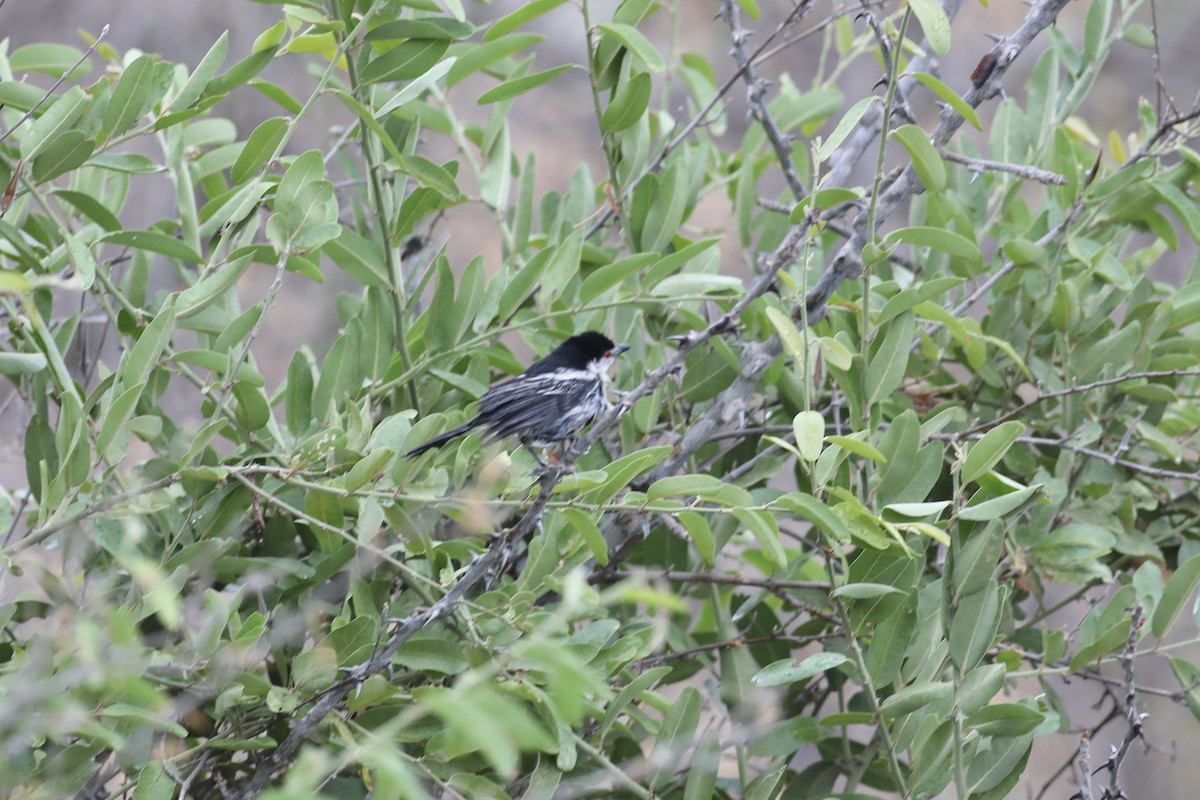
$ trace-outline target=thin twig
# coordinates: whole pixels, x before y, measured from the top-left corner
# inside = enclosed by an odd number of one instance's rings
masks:
[[[960,435],[968,435],[988,430],[1007,420],[1022,416],[1024,412],[1033,406],[1049,400],[1092,391],[1097,389],[1143,379],[1156,379],[1176,377],[1200,377],[1200,370],[1188,370],[1163,370],[1136,372],[1117,377],[1099,380],[1085,384],[1074,385],[1065,389],[1044,393],[997,417],[964,430]]]
[[[1124,711],[1126,727],[1120,744],[1114,748],[1108,759],[1098,767],[1097,771],[1107,768],[1109,772],[1109,781],[1105,796],[1109,798],[1122,798],[1127,797],[1121,788],[1119,782],[1121,768],[1131,746],[1137,740],[1145,740],[1143,725],[1146,715],[1137,712],[1136,684],[1134,678],[1134,658],[1136,647],[1144,622],[1144,611],[1139,603],[1132,608],[1130,632],[1120,659],[1124,668]]]
[[[1066,450],[1103,461],[1111,466],[1121,466],[1136,472],[1158,478],[1194,482],[1200,481],[1200,470],[1188,472],[1155,467],[1121,458],[1094,448],[1074,444],[1066,440],[1023,435],[1016,437],[1015,442],[1038,446],[1046,446]],[[937,433],[927,437],[929,440],[950,441],[977,440],[983,438],[983,434],[975,433],[967,435],[960,433]]]
[[[0,136],[0,142],[5,141],[15,130],[32,117],[39,108],[51,97],[55,91],[94,51],[109,30],[109,25],[105,24],[94,42],[88,47],[72,67],[62,73],[59,77],[43,95],[31,108]]]
[[[676,650],[635,660],[629,667],[641,670],[675,659],[688,658],[692,656],[708,652],[739,648],[757,644],[782,643],[800,647],[825,639],[841,636],[839,631],[809,636],[764,636],[748,638],[738,638]]]
[[[788,580],[768,578],[745,577],[739,574],[703,573],[696,572],[640,570],[636,573],[622,571],[606,573],[602,576],[595,575],[591,577],[592,582],[609,583],[632,578],[642,577],[687,583],[729,585],[755,587],[776,591],[791,589],[830,591],[832,587],[827,581]]]
[[[943,159],[965,166],[972,172],[996,171],[1014,174],[1025,179],[1045,184],[1060,185],[1065,185],[1069,182],[1067,177],[1054,172],[1027,165],[1014,164],[965,156],[942,148],[940,154]]]
[[[765,98],[767,81],[759,77],[750,58],[745,51],[745,42],[751,33],[742,27],[739,6],[732,0],[722,0],[719,15],[729,27],[733,44],[731,51],[738,66],[738,74],[745,79],[751,115],[762,127],[775,152],[781,169],[792,193],[797,201],[806,196],[808,192],[796,169],[792,158],[789,137],[784,135],[769,111]],[[811,6],[812,0],[805,0],[795,5],[778,30],[782,30],[804,14]]]

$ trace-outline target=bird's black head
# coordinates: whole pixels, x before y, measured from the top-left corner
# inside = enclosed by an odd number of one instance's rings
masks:
[[[595,362],[614,357],[629,349],[628,345],[614,343],[606,336],[596,331],[588,331],[569,338],[551,353],[534,364],[526,371],[525,375],[535,375],[560,369],[569,369],[584,370]]]

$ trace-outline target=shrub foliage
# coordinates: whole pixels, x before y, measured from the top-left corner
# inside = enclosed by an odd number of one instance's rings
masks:
[[[1200,282],[1160,276],[1198,241],[1196,116],[1165,91],[1129,110],[1125,132],[1096,135],[1085,114],[1111,52],[1157,46],[1142,0],[1074,3],[1080,33],[1054,25],[1068,0],[1039,0],[989,48],[970,77],[940,71],[961,2],[661,3],[526,2],[504,17],[460,0],[294,0],[245,53],[220,38],[194,67],[89,39],[86,48],[10,41],[0,53],[1,312],[6,321],[0,368],[11,384],[6,443],[23,442],[25,475],[4,489],[0,512],[0,793],[16,797],[652,798],[1005,797],[1023,778],[1034,743],[1065,740],[1072,755],[1081,729],[1113,739],[1113,756],[1080,747],[1080,797],[1117,796],[1124,757],[1143,732],[1141,666],[1165,661],[1179,681],[1158,691],[1200,714],[1193,591],[1200,576],[1195,470]],[[615,378],[623,393],[571,454],[539,475],[525,451],[469,436],[414,460],[399,454],[465,418],[489,384],[586,328],[632,344]],[[583,104],[604,164],[548,176],[517,123],[536,103]],[[337,336],[323,357],[301,341],[269,370],[261,334],[298,325],[284,285],[296,279],[340,284],[303,314],[338,316]],[[728,60],[682,50],[673,31],[687,22],[729,42]],[[224,117],[230,92],[253,93],[272,116],[246,130]],[[1101,712],[1060,697],[1062,676],[1096,682]],[[569,64],[549,65],[541,24],[571,31]],[[478,235],[494,249],[456,264],[440,244]],[[280,63],[304,79],[300,94],[264,78]],[[781,66],[802,49],[820,56],[803,76]],[[142,226],[131,209],[142,196],[165,197]],[[326,148],[299,147],[333,129]]]

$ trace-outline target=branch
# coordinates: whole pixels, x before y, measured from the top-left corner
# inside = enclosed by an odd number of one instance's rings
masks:
[[[1080,791],[1070,800],[1095,800],[1091,783],[1092,769],[1091,771],[1089,750],[1090,740],[1090,735],[1088,731],[1084,731],[1080,737],[1077,761],[1080,773]]]
[[[1068,179],[1063,175],[1028,165],[1022,165],[969,157],[943,149],[939,152],[943,159],[965,166],[972,172],[996,171],[1014,174],[1025,179],[1045,184],[1064,185],[1068,184]]]
[[[1136,688],[1133,665],[1136,644],[1144,623],[1144,611],[1139,603],[1132,608],[1130,633],[1120,659],[1124,667],[1124,700],[1126,728],[1120,745],[1113,748],[1109,758],[1097,768],[1097,771],[1107,768],[1110,772],[1108,786],[1104,796],[1112,798],[1122,798],[1126,796],[1119,784],[1120,769],[1127,754],[1134,741],[1145,740],[1143,727],[1143,723],[1147,715],[1137,713]]]
[[[1031,407],[1045,401],[1076,394],[1085,393],[1096,389],[1142,379],[1151,379],[1177,377],[1200,377],[1200,370],[1185,370],[1166,370],[1137,372],[1112,378],[1099,380],[1087,384],[1075,385],[1065,389],[1043,394],[995,418],[969,428],[959,434],[964,436],[988,430],[1010,419],[1020,416]]]
[[[45,102],[52,96],[54,92],[94,51],[101,41],[107,34],[109,30],[109,25],[105,24],[96,38],[73,65],[59,76],[59,77],[33,106],[0,136],[0,142],[5,141],[17,128],[30,119]]]
[[[792,158],[789,137],[782,133],[769,111],[765,98],[768,82],[758,76],[751,59],[745,51],[744,44],[751,32],[742,27],[739,7],[731,0],[722,0],[719,15],[729,26],[733,43],[732,53],[738,66],[738,73],[747,83],[750,112],[754,119],[759,122],[772,146],[793,196],[798,201],[809,193],[797,172]],[[777,29],[777,33],[791,24],[811,7],[812,0],[804,0],[794,7]]]
[[[1021,26],[1012,34],[999,40],[991,52],[995,65],[991,72],[966,94],[964,101],[974,107],[1000,92],[1000,80],[1014,61],[1042,31],[1056,21],[1057,16],[1070,0],[1040,0],[1029,12]],[[861,252],[866,243],[866,220],[860,216],[853,237],[843,245],[806,300],[810,324],[824,318],[829,299],[843,281],[861,274]],[[880,224],[922,186],[911,164],[880,196],[876,216],[876,225]],[[938,124],[931,135],[933,146],[943,149],[964,122],[963,117],[951,108],[944,107]],[[952,4],[957,10],[957,4],[952,0],[946,4],[949,16]]]
[[[648,175],[659,171],[665,163],[668,155],[681,145],[706,119],[708,115],[733,87],[741,77],[741,70],[732,75],[721,85],[713,96],[683,127],[672,139],[665,144],[651,163],[647,165],[639,175],[625,187],[625,191],[631,195],[636,186]],[[783,31],[791,19],[791,14],[768,35],[761,45],[750,54],[748,63],[756,63],[765,51]],[[606,203],[596,220],[588,230],[584,238],[588,239],[604,227],[612,217],[614,212],[610,204]]]
[[[1139,473],[1162,479],[1196,482],[1200,481],[1200,470],[1188,472],[1150,466],[1119,457],[1093,448],[1073,444],[1066,440],[1032,436],[1017,436],[1014,442],[1038,446],[1047,446],[1066,450],[1103,461],[1111,466],[1121,466]],[[928,440],[951,441],[976,440],[983,438],[983,434],[939,433],[928,436]]]
[[[7,550],[0,550],[5,555],[15,554],[43,541],[58,532],[103,511],[105,511],[137,497],[171,485],[182,478],[178,473],[173,473],[150,483],[140,486],[123,493],[90,503],[80,511],[58,521],[51,521],[21,539],[12,546],[11,552]]]
[[[299,721],[293,724],[286,738],[256,769],[241,791],[235,797],[239,800],[253,800],[263,791],[272,777],[333,711],[368,678],[389,668],[393,657],[400,647],[416,633],[437,621],[453,614],[465,593],[480,582],[502,557],[509,543],[527,535],[540,525],[543,513],[556,485],[567,472],[567,467],[561,465],[549,468],[540,478],[538,495],[518,523],[492,541],[487,551],[473,560],[457,583],[439,600],[426,610],[409,616],[401,620],[385,646],[374,653],[370,659],[349,669],[347,677],[328,690]]]
[[[826,581],[786,580],[767,578],[744,577],[738,574],[705,573],[672,571],[648,571],[632,572],[610,572],[603,575],[594,575],[589,579],[594,583],[611,583],[631,578],[642,577],[654,578],[677,582],[690,583],[743,586],[763,588],[775,592],[787,589],[808,589],[828,592],[834,587]]]
[[[737,638],[678,650],[638,659],[631,663],[630,667],[642,670],[673,659],[686,658],[703,653],[764,643],[785,643],[800,647],[828,638],[841,637],[841,632],[798,637],[782,635],[778,636],[764,636],[749,638]]]

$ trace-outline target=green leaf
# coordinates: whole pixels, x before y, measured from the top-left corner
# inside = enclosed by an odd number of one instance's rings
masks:
[[[57,78],[62,76],[83,58],[83,52],[67,45],[42,43],[23,46],[14,51],[8,59],[8,67],[13,74],[36,72],[47,74]],[[78,68],[74,69],[68,77],[77,80],[91,71],[91,62],[83,61]]]
[[[555,252],[553,248],[546,248],[536,254],[512,276],[505,281],[496,314],[501,320],[510,318],[529,298],[530,294],[540,279],[542,273],[546,268]]]
[[[562,513],[569,523],[582,538],[596,560],[602,566],[606,566],[609,562],[609,557],[607,544],[592,514],[576,508],[563,508]]]
[[[33,159],[39,154],[40,150],[61,133],[72,129],[76,121],[86,112],[92,101],[79,86],[73,86],[32,122],[22,135],[21,144],[22,155],[27,159]]]
[[[846,584],[835,589],[831,592],[831,596],[855,600],[867,600],[895,594],[906,594],[903,590],[889,584],[860,582]]]
[[[940,514],[952,501],[941,501],[894,503],[886,505],[884,510],[906,517],[917,518]]]
[[[788,562],[786,553],[783,547],[777,521],[773,515],[766,511],[734,507],[732,511],[734,517],[746,527],[760,544],[770,560],[780,569],[786,568]]]
[[[475,27],[469,22],[447,17],[425,17],[413,19],[399,19],[390,21],[370,30],[364,37],[365,41],[373,42],[412,39],[462,39],[470,37],[475,31]]]
[[[375,244],[359,235],[348,227],[344,227],[338,237],[326,243],[322,249],[353,281],[365,287],[386,287],[390,285],[383,256]]]
[[[683,273],[665,278],[652,289],[650,294],[657,297],[669,297],[681,295],[704,294],[723,294],[742,291],[744,287],[743,281],[739,278],[732,276],[690,273]]]
[[[619,260],[594,270],[584,279],[580,287],[579,296],[580,303],[586,304],[600,295],[611,287],[617,285],[629,276],[641,271],[651,264],[659,260],[656,253],[638,253]]]
[[[928,247],[966,260],[974,264],[982,263],[982,255],[977,244],[964,236],[944,228],[918,226],[898,229],[887,234],[884,238],[887,243],[900,242],[920,247]]]
[[[998,703],[985,706],[970,714],[965,721],[966,727],[986,736],[1018,736],[1032,731],[1045,720],[1045,715],[1035,709],[1016,703]]]
[[[780,757],[790,755],[820,740],[825,735],[815,718],[803,716],[794,716],[763,727],[758,725],[746,746],[746,753],[753,757]],[[775,790],[785,767],[781,764],[773,770],[760,774],[751,785],[756,790],[747,794],[747,800],[772,800],[777,797]]]
[[[239,380],[232,386],[232,393],[236,401],[235,414],[237,420],[247,431],[256,431],[265,426],[270,420],[271,416],[269,404],[262,389],[248,381]]]
[[[849,370],[853,362],[853,355],[847,346],[840,341],[830,336],[820,337],[817,341],[822,355],[832,368],[843,370]]]
[[[454,50],[456,61],[447,76],[447,84],[452,87],[466,77],[488,67],[505,58],[539,43],[545,38],[536,34],[514,34],[478,45],[456,45]]]
[[[578,229],[568,234],[554,249],[551,259],[542,276],[542,283],[538,299],[542,305],[549,306],[557,299],[573,278],[578,275],[583,249],[583,233]]]
[[[170,800],[174,796],[177,785],[166,773],[160,762],[152,760],[145,763],[139,772],[135,782],[136,787],[132,794],[132,800]],[[187,731],[178,725],[180,737],[186,737]],[[160,719],[155,726],[162,727],[167,723]]]
[[[442,60],[418,77],[412,80],[374,112],[375,119],[381,119],[391,112],[408,104],[415,100],[437,82],[451,70],[455,63],[456,59],[451,57]]]
[[[242,183],[262,169],[274,155],[277,149],[281,145],[288,130],[289,122],[285,117],[273,117],[263,122],[251,133],[231,169],[230,178],[235,183]]]
[[[122,224],[116,216],[98,200],[90,194],[66,189],[56,189],[53,194],[69,203],[94,222],[101,226],[107,232],[122,230]]]
[[[909,72],[908,75],[914,78],[931,90],[942,100],[953,108],[967,122],[978,130],[982,131],[982,126],[976,110],[959,95],[937,78],[927,73],[921,72]]]
[[[92,140],[79,130],[67,130],[61,132],[46,144],[33,163],[31,171],[35,182],[44,183],[83,165],[93,153],[94,147]]]
[[[604,469],[607,479],[602,486],[585,494],[589,502],[600,504],[606,503],[639,474],[666,460],[670,455],[673,448],[668,445],[661,445],[636,451],[608,464]]]
[[[1194,555],[1180,565],[1167,582],[1151,622],[1151,629],[1155,636],[1161,638],[1170,630],[1180,612],[1200,581],[1200,555]]]
[[[361,459],[343,476],[337,480],[345,495],[350,495],[386,471],[394,455],[394,451],[388,448],[378,448],[370,452]]]
[[[936,709],[941,706],[948,710],[952,701],[955,687],[950,682],[933,682],[931,683],[916,683],[897,692],[883,701],[880,707],[880,715],[887,719],[893,719],[928,707],[932,713],[937,713]]]
[[[606,133],[611,134],[624,130],[636,124],[646,111],[649,103],[652,87],[652,83],[649,73],[639,72],[620,84],[608,106],[603,111],[600,122],[602,130]]]
[[[829,136],[821,145],[817,154],[817,160],[822,163],[829,158],[857,126],[869,108],[878,98],[872,95],[858,101],[849,109]],[[798,220],[792,219],[793,224]],[[793,210],[793,217],[797,213]]]
[[[914,169],[927,189],[934,192],[940,192],[945,189],[946,181],[945,165],[924,130],[912,124],[908,124],[894,130],[891,135],[908,151]],[[929,0],[936,5],[936,0]]]
[[[420,185],[434,190],[450,201],[457,202],[461,197],[461,193],[453,176],[443,167],[422,157],[414,155],[401,156],[400,163],[401,171],[415,179]]]
[[[113,463],[120,461],[123,454],[119,450],[110,454],[109,450],[117,436],[124,428],[131,417],[145,387],[145,382],[139,382],[128,386],[115,397],[105,410],[102,425],[96,441],[96,453]]]
[[[952,618],[949,637],[950,655],[960,673],[965,673],[976,666],[990,647],[999,625],[1001,617],[1000,594],[999,585],[995,579],[990,579],[982,590],[963,597]]]
[[[178,111],[191,107],[201,96],[224,61],[227,54],[229,33],[225,30],[204,56],[179,92],[171,102],[171,111]]]
[[[1129,43],[1141,48],[1151,50],[1155,48],[1156,44],[1156,38],[1154,33],[1150,27],[1142,23],[1134,23],[1127,26],[1122,32],[1122,38]]]
[[[823,652],[806,657],[798,664],[792,659],[784,659],[774,662],[761,670],[750,679],[754,684],[765,687],[782,685],[807,679],[844,664],[849,660],[847,656],[834,652]]]
[[[1173,672],[1180,684],[1186,704],[1195,718],[1200,722],[1200,668],[1187,659],[1176,657],[1168,657]]]
[[[685,172],[686,162],[677,161],[658,176],[659,180],[657,187],[643,216],[638,220],[635,203],[634,224],[641,229],[638,237],[642,249],[648,251],[664,251],[674,239],[684,218],[689,199],[688,176]],[[661,293],[662,284],[655,289],[655,293]],[[635,201],[639,194],[635,190]]]
[[[31,374],[46,368],[48,361],[42,353],[20,353],[0,351],[0,374],[12,376]]]
[[[805,492],[789,492],[775,500],[775,505],[797,516],[806,519],[837,542],[850,541],[850,531],[846,527],[846,523],[825,504]]]
[[[672,667],[655,667],[642,672],[632,679],[617,695],[608,706],[597,730],[597,739],[602,743],[615,722],[632,701],[672,671]]]
[[[714,795],[721,759],[721,745],[719,735],[711,729],[704,732],[690,760],[683,796],[683,800],[710,800]]]
[[[915,331],[916,320],[913,313],[905,312],[886,326],[880,342],[871,355],[867,368],[865,386],[867,393],[867,400],[871,405],[875,405],[891,395],[900,385],[905,376],[909,353]],[[884,460],[881,455],[878,460]]]
[[[663,256],[646,273],[643,285],[643,289],[651,289],[702,253],[713,247],[719,242],[721,238],[708,238],[687,245],[681,249]],[[737,280],[737,287],[741,287],[741,281]]]
[[[671,496],[704,496],[718,492],[725,488],[725,483],[716,477],[705,474],[688,474],[665,477],[656,481],[646,490],[647,499],[652,501]]]
[[[827,443],[836,445],[855,454],[879,463],[886,463],[886,459],[880,451],[868,443],[853,436],[829,435],[824,438]]]
[[[1003,457],[1012,445],[1025,431],[1025,425],[1019,421],[1011,420],[999,425],[989,431],[978,441],[972,444],[962,467],[961,479],[964,483],[977,480],[991,470]]]
[[[102,129],[108,138],[121,134],[130,128],[143,111],[146,99],[155,80],[154,59],[148,55],[142,55],[129,64],[123,72],[104,110],[102,121]]]
[[[950,22],[939,0],[909,0],[909,6],[920,21],[926,37],[930,44],[938,55],[945,56],[950,49],[951,41]]]
[[[825,433],[825,420],[819,411],[809,410],[800,412],[793,418],[793,429],[796,440],[796,446],[802,458],[807,461],[814,462],[818,459],[822,452]]]
[[[1042,484],[1035,484],[1000,496],[975,502],[975,498],[989,496],[992,492],[982,489],[976,493],[966,507],[959,511],[958,518],[962,520],[973,521],[989,521],[1000,517],[1018,508],[1037,492],[1041,489]]]
[[[1002,246],[1003,253],[1017,266],[1029,265],[1046,266],[1048,254],[1045,248],[1026,239],[1016,238],[1006,241]],[[1059,289],[1066,284],[1059,284]]]
[[[860,189],[849,189],[841,187],[831,187],[818,190],[796,204],[789,216],[789,223],[796,224],[806,219],[812,209],[825,210],[844,203],[861,201],[863,195]]]
[[[774,306],[770,306],[766,308],[765,314],[780,337],[786,351],[795,359],[799,360],[803,358],[805,353],[805,343],[802,335],[789,316]]]
[[[705,517],[695,511],[678,511],[674,515],[676,519],[687,531],[698,553],[705,564],[711,566],[715,561],[716,550],[715,537]]]
[[[639,31],[634,26],[616,23],[601,23],[597,28],[617,41],[633,54],[652,72],[661,72],[665,66],[661,56],[651,42]]]
[[[175,306],[177,319],[181,320],[201,312],[232,289],[238,280],[245,272],[252,260],[251,254],[244,254],[211,271],[194,285],[179,293]]]
[[[990,525],[974,532],[965,542],[960,544],[954,555],[952,582],[955,595],[967,595],[983,590],[994,575],[1002,553],[1005,540],[1003,527],[999,525]]]
[[[129,386],[145,383],[154,369],[174,330],[176,320],[173,300],[169,300],[146,326],[131,348],[124,353],[117,371],[118,378],[123,386]]]
[[[481,105],[506,100],[524,93],[549,82],[559,75],[573,68],[574,65],[568,64],[505,81],[484,93],[478,98],[477,103]]]
[[[0,85],[0,102],[4,107],[24,112],[29,111],[40,104],[45,94],[44,90],[30,84],[14,81],[2,81]]]
[[[155,162],[147,156],[136,153],[121,153],[101,152],[96,154],[89,160],[89,165],[102,169],[121,173],[134,174],[147,174],[161,172],[165,169],[162,165]]]
[[[140,250],[159,253],[166,256],[193,263],[203,263],[204,258],[187,244],[176,238],[154,230],[121,230],[103,235],[98,241],[131,247]]]
[[[693,687],[688,686],[683,689],[678,698],[670,707],[659,728],[654,747],[649,758],[649,763],[660,765],[652,780],[651,785],[664,781],[674,774],[678,762],[690,749],[700,719],[701,701],[699,692]]]
[[[566,0],[534,0],[520,4],[516,10],[493,23],[484,34],[484,40],[490,42],[517,28],[522,26],[562,4]]]
[[[444,39],[412,39],[401,43],[382,54],[372,59],[362,71],[361,80],[364,84],[416,79],[423,75],[436,65],[445,53],[449,45],[449,41]]]
[[[1006,672],[1005,666],[1000,663],[979,665],[965,675],[958,688],[956,699],[959,712],[968,716],[982,708],[1003,688]]]

